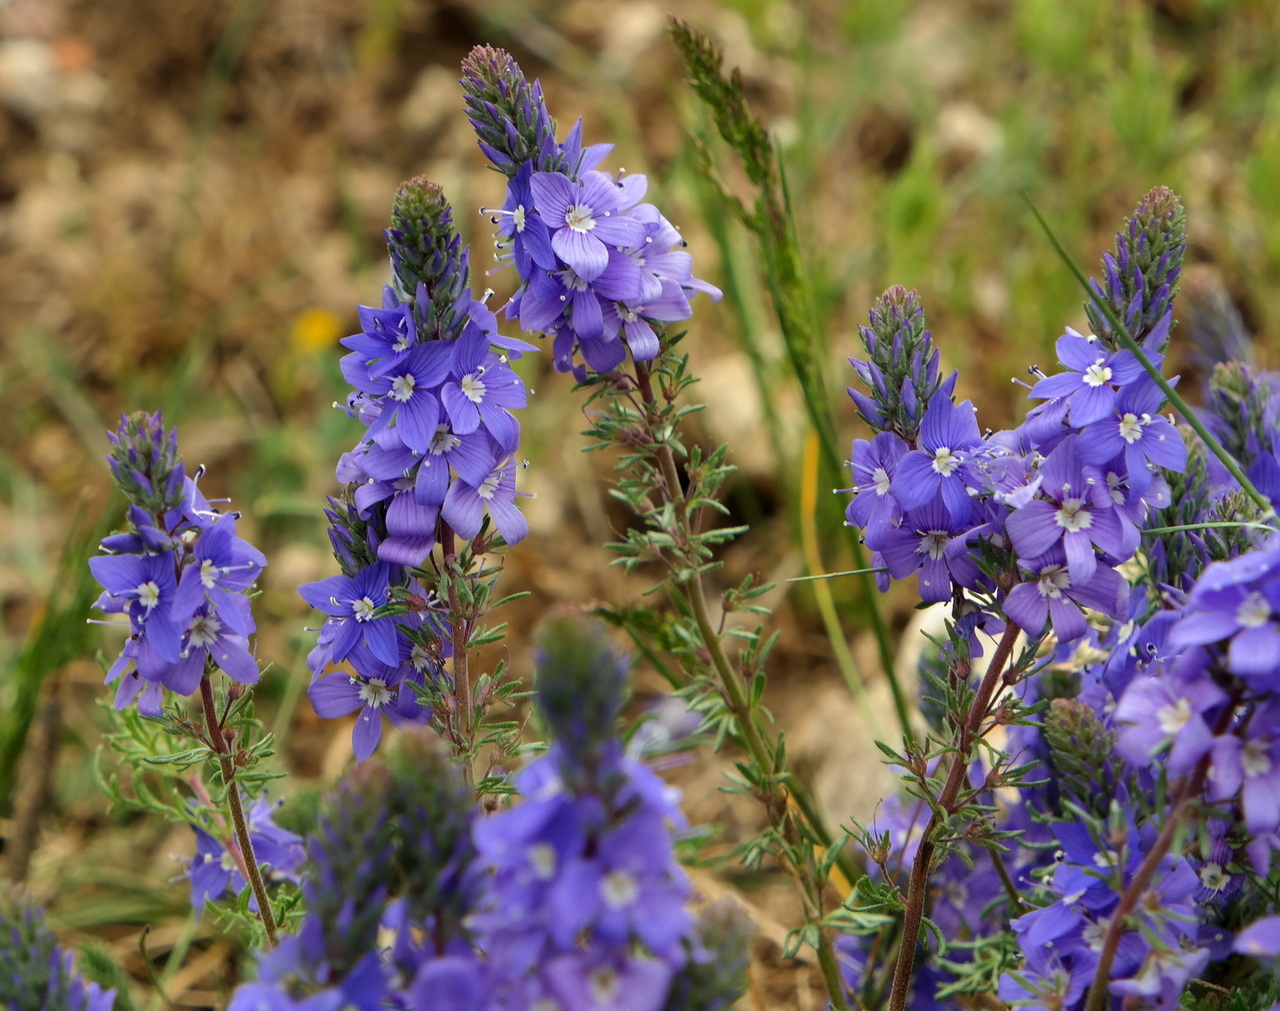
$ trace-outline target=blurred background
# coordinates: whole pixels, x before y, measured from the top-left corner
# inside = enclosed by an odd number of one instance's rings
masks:
[[[721,44],[781,151],[827,353],[835,424],[843,441],[860,435],[843,389],[870,301],[890,283],[919,288],[944,362],[993,429],[1015,423],[1026,393],[1009,380],[1053,363],[1052,343],[1067,324],[1085,327],[1080,292],[1025,208],[1025,190],[1088,272],[1140,197],[1159,183],[1179,191],[1188,209],[1190,287],[1236,305],[1270,365],[1280,306],[1271,296],[1280,278],[1280,7],[1268,0],[946,0],[783,3],[758,0],[487,2],[480,0],[116,0],[0,0],[0,394],[8,415],[0,433],[0,810],[9,874],[26,879],[70,941],[93,939],[145,980],[140,931],[176,1007],[220,1007],[236,977],[236,950],[190,918],[180,859],[194,850],[189,831],[109,812],[92,771],[106,721],[97,650],[114,657],[120,638],[85,623],[93,597],[83,560],[124,512],[104,463],[105,433],[122,411],[163,409],[190,466],[208,465],[202,489],[245,513],[241,531],[271,559],[257,604],[261,658],[273,664],[257,694],[277,735],[286,798],[323,787],[349,760],[348,727],[319,722],[305,700],[308,613],[296,585],[335,573],[320,511],[357,426],[330,405],[344,396],[337,340],[356,329],[356,304],[377,304],[387,274],[382,232],[397,183],[420,173],[442,183],[474,252],[475,284],[506,300],[514,275],[492,275],[490,224],[476,209],[503,201],[503,179],[487,169],[462,112],[458,63],[479,42],[507,48],[542,85],[562,131],[583,116],[586,140],[618,145],[602,167],[649,174],[650,196],[684,232],[699,274],[726,290],[722,303],[698,299],[686,346],[706,404],[700,438],[729,442],[740,470],[728,493],[734,517],[753,531],[727,552],[727,580],[753,572],[780,585],[769,599],[783,634],[767,700],[836,822],[869,815],[889,785],[869,738],[896,732],[855,587],[832,583],[869,703],[860,710],[837,671],[808,584],[785,582],[805,572],[806,532],[830,571],[852,566],[839,500],[804,465],[806,426],[752,244],[696,169],[691,135],[709,143],[729,191],[752,196],[690,90],[665,28],[669,10]],[[601,545],[627,522],[606,494],[609,460],[580,453],[581,401],[544,359],[530,354],[519,367],[537,393],[523,414],[530,537],[508,555],[502,588],[532,594],[504,615],[514,626],[504,652],[521,671],[536,617],[553,603],[635,602],[653,579],[621,577]],[[789,909],[768,877],[723,874],[703,884],[745,894],[762,926],[750,999],[759,1007],[821,1007],[816,974],[777,953]],[[754,827],[756,812],[718,792],[721,760],[708,756],[677,772],[693,818],[720,826],[726,847]],[[880,602],[895,631],[911,618],[913,584]],[[656,699],[660,681],[639,672],[640,706]],[[1174,332],[1174,371],[1189,369]],[[138,1006],[161,1006],[140,985]]]

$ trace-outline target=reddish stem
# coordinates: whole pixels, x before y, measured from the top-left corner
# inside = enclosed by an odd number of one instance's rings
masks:
[[[210,744],[218,755],[223,781],[226,788],[231,817],[243,862],[243,867],[258,904],[259,914],[268,938],[268,944],[273,947],[277,942],[277,929],[268,893],[254,851],[238,787],[235,781],[235,764],[218,718],[212,683],[207,672],[201,682],[201,698]]]

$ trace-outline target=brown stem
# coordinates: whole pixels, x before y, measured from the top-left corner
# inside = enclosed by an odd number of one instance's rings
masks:
[[[910,875],[902,931],[902,938],[891,989],[889,1011],[904,1011],[914,965],[915,951],[924,914],[928,880],[935,848],[934,835],[944,820],[955,812],[956,801],[966,780],[970,764],[970,749],[980,735],[981,728],[1021,628],[1016,623],[1009,621],[961,727],[955,755],[945,784],[929,821],[920,840]]]
[[[461,603],[456,580],[462,577],[458,567],[454,532],[448,524],[442,523],[441,538],[444,566],[449,582],[449,602],[453,651],[451,663],[454,685],[454,715],[458,754],[468,786],[473,785],[474,777],[471,760],[473,703],[467,646],[470,635],[470,622],[461,618]]]
[[[201,698],[210,744],[218,755],[223,782],[226,787],[231,816],[247,876],[258,904],[260,917],[266,932],[269,946],[274,947],[277,942],[277,929],[269,896],[256,859],[238,787],[235,781],[235,764],[218,718],[211,679],[207,672],[201,680]]]
[[[1125,931],[1124,920],[1133,912],[1163,859],[1169,852],[1182,822],[1191,809],[1194,800],[1203,790],[1212,758],[1212,754],[1206,754],[1198,762],[1191,775],[1180,782],[1170,806],[1170,813],[1159,835],[1126,888],[1113,914],[1104,939],[1094,977],[1089,990],[1086,1011],[1101,1011],[1109,988],[1111,966]],[[1214,729],[1215,737],[1225,732],[1233,720],[1239,696],[1235,695],[1219,716]]]

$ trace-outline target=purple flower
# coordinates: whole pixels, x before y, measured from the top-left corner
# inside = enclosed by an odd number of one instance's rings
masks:
[[[1135,678],[1120,696],[1113,718],[1118,731],[1117,750],[1134,768],[1148,767],[1163,751],[1169,752],[1163,762],[1172,775],[1186,774],[1213,746],[1214,738],[1206,718],[1228,700],[1226,694],[1204,675],[1202,667],[1190,657],[1153,675]]]
[[[207,902],[220,899],[229,892],[237,895],[248,886],[241,869],[243,865],[236,840],[230,836],[225,844],[194,825],[197,842],[196,853],[187,872],[191,885],[191,904],[198,918]],[[249,829],[255,857],[262,869],[269,872],[268,881],[299,881],[298,871],[305,859],[301,837],[274,824],[271,816],[279,805],[261,797],[248,810]],[[256,896],[249,899],[250,908],[257,910]]]
[[[551,234],[551,245],[556,254],[585,281],[593,281],[603,273],[609,261],[608,247],[636,246],[643,242],[645,235],[644,223],[617,213],[622,207],[620,190],[606,174],[598,172],[586,173],[577,183],[558,173],[534,173],[530,183],[538,212]]]
[[[207,605],[191,617],[187,626],[179,661],[163,678],[165,685],[180,694],[189,694],[195,691],[204,672],[206,657],[231,678],[241,684],[256,684],[260,675],[258,664],[250,650],[248,640],[232,631],[232,625],[245,623],[249,603],[241,596],[239,606],[229,604],[224,612]],[[238,620],[224,620],[223,614],[233,614],[238,610],[243,612]]]
[[[1262,548],[1230,560],[1211,564],[1200,576],[1190,594],[1183,617],[1172,633],[1172,642],[1177,646],[1206,645],[1229,639],[1226,662],[1231,671],[1262,688],[1273,690],[1280,687],[1275,656],[1280,655],[1280,537],[1272,537]]]
[[[1274,958],[1280,955],[1280,916],[1268,916],[1255,921],[1237,935],[1234,944],[1234,950],[1240,953],[1260,958]]]
[[[351,350],[347,367],[357,371],[363,369],[365,377],[375,377],[401,363],[418,340],[412,302],[401,302],[391,285],[384,285],[382,309],[377,309],[367,306],[359,306],[357,310],[362,332],[342,339],[339,343]]]
[[[380,561],[350,576],[338,575],[301,586],[298,592],[315,608],[334,619],[325,626],[331,631],[329,662],[339,662],[363,641],[367,643],[372,654],[384,663],[396,665],[399,661],[395,626],[398,619],[393,616],[377,617],[374,612],[390,600],[390,586],[396,567],[384,561]]]
[[[1144,375],[1143,367],[1129,350],[1111,351],[1098,343],[1096,337],[1086,337],[1069,327],[1056,346],[1059,361],[1071,371],[1043,378],[1032,388],[1029,397],[1050,399],[1066,398],[1068,405],[1067,416],[1072,426],[1080,428],[1104,418],[1113,412],[1117,396],[1116,389],[1128,385]],[[1153,362],[1158,365],[1161,357],[1155,354]]]
[[[1130,558],[1139,541],[1138,530],[1113,511],[1109,491],[1082,470],[1075,449],[1076,438],[1066,438],[1052,451],[1041,466],[1039,491],[1042,496],[1014,510],[1006,520],[1006,527],[1019,556],[1027,558],[1038,556],[1059,545],[1063,548],[1072,580],[1078,584],[1088,582],[1097,568],[1095,546],[1117,562]]]
[[[359,710],[352,734],[353,749],[357,762],[363,762],[376,750],[381,738],[383,715],[396,727],[425,723],[430,720],[431,710],[421,706],[406,680],[419,680],[420,676],[408,663],[385,664],[366,647],[356,645],[347,658],[356,673],[336,671],[311,683],[308,693],[316,713],[323,718],[337,718]]]
[[[475,487],[460,477],[451,484],[441,509],[441,515],[457,534],[465,539],[472,539],[480,533],[486,508],[508,546],[517,543],[527,535],[528,525],[523,515],[515,506],[515,461],[508,459],[491,472]]]
[[[191,559],[183,570],[173,605],[173,620],[180,622],[189,620],[207,599],[232,632],[241,636],[253,634],[254,624],[243,593],[252,586],[268,562],[262,553],[234,533],[238,514],[230,513],[223,516],[201,532],[195,543]]]
[[[543,970],[548,990],[566,1011],[662,1011],[670,985],[672,970],[670,966],[662,962],[632,957],[616,950],[589,950],[560,954],[550,959]]]
[[[1125,615],[1129,584],[1113,569],[1100,565],[1088,580],[1078,581],[1072,577],[1060,547],[1056,549],[1034,559],[1020,559],[1020,565],[1031,573],[1032,579],[1021,583],[1010,590],[1005,605],[1006,615],[1032,635],[1039,634],[1050,621],[1059,642],[1073,641],[1086,633],[1087,626],[1080,608],[1089,607],[1114,618]]]
[[[506,202],[500,211],[492,212],[494,224],[498,225],[498,234],[511,244],[511,256],[521,279],[526,279],[532,274],[535,265],[545,270],[554,270],[557,265],[546,224],[536,211],[531,183],[533,172],[533,162],[524,162],[508,182]]]
[[[923,600],[932,603],[951,599],[954,586],[976,588],[982,575],[967,543],[969,528],[953,520],[940,494],[924,506],[910,510],[893,520],[869,528],[866,537],[867,546],[880,554],[893,577],[899,579],[918,571],[920,592]]]
[[[519,426],[509,410],[525,407],[527,396],[523,382],[503,359],[491,352],[482,365],[443,386],[442,398],[452,431],[458,435],[467,435],[477,430],[482,424],[498,445],[506,452],[514,451],[519,439]],[[427,452],[436,433],[436,422],[432,427],[419,451]]]
[[[1078,457],[1083,463],[1102,465],[1123,455],[1132,487],[1140,495],[1150,485],[1154,467],[1182,472],[1186,469],[1187,455],[1185,442],[1173,424],[1157,413],[1164,400],[1164,395],[1149,378],[1144,376],[1124,387],[1116,398],[1110,416],[1105,416],[1084,427],[1077,440]]]
[[[1260,835],[1280,830],[1280,744],[1269,732],[1280,712],[1280,705],[1272,698],[1257,707],[1247,732],[1240,736],[1229,734],[1216,737],[1212,743],[1212,760],[1208,780],[1208,795],[1210,800],[1230,799],[1240,791],[1245,826],[1251,834]]]
[[[853,499],[846,508],[846,522],[866,530],[878,522],[886,522],[891,518],[897,500],[891,495],[891,482],[899,464],[908,449],[905,443],[891,432],[881,432],[870,442],[856,439],[852,446]]]
[[[891,489],[902,509],[912,509],[924,505],[941,492],[952,519],[957,523],[966,523],[974,513],[968,490],[978,487],[979,480],[969,462],[982,442],[977,423],[975,409],[969,400],[955,406],[947,395],[940,393],[928,404],[920,429],[920,449],[909,452],[899,463]]]

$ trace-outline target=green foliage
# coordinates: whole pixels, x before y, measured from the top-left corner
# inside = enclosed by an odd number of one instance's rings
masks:
[[[1116,732],[1103,728],[1093,708],[1073,698],[1054,698],[1049,704],[1044,720],[1044,736],[1050,752],[1050,759],[1064,797],[1071,798],[1082,807],[1101,817],[1109,810],[1116,785],[1110,768],[1116,740]]]
[[[1280,983],[1272,973],[1251,972],[1243,974],[1228,987],[1219,987],[1214,984],[1193,980],[1182,996],[1178,1006],[1186,1011],[1263,1011],[1273,1006],[1280,997]]]
[[[99,590],[84,566],[84,559],[108,531],[106,522],[92,528],[76,518],[57,564],[57,571],[39,613],[40,617],[10,667],[4,704],[0,709],[0,810],[7,810],[11,802],[17,769],[40,698],[48,679],[73,658],[84,655],[90,648],[90,629],[84,618]]]

